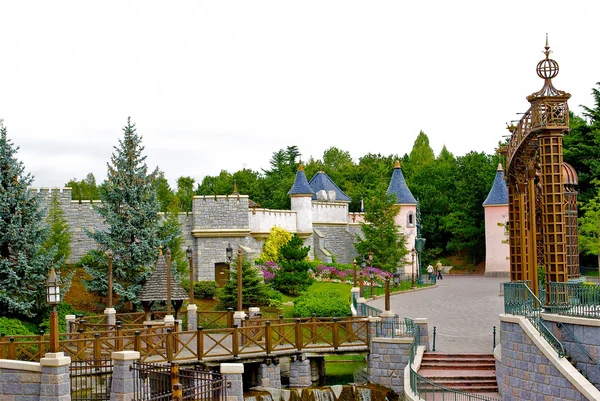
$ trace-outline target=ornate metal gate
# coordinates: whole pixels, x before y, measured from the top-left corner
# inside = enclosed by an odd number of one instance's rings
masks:
[[[113,363],[111,359],[90,359],[86,360],[77,360],[71,361],[70,370],[71,394],[71,400],[76,401],[82,400],[95,401],[110,400],[110,395],[112,380]]]

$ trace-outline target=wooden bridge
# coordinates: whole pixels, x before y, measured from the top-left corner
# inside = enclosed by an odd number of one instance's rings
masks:
[[[59,349],[74,360],[110,358],[112,352],[128,350],[140,352],[141,362],[174,362],[189,363],[193,362],[212,363],[236,360],[283,356],[305,352],[324,353],[363,352],[368,349],[369,339],[368,322],[365,317],[330,318],[267,319],[257,318],[243,320],[240,327],[233,325],[232,312],[211,312],[198,312],[198,321],[203,325],[192,331],[178,331],[178,325],[165,326],[156,322],[144,324],[144,313],[117,315],[118,324],[112,325],[105,323],[105,316],[95,316],[79,318],[73,323],[71,332],[60,335]],[[0,359],[14,359],[30,361],[37,361],[49,350],[49,336],[41,332],[39,336],[0,336]]]

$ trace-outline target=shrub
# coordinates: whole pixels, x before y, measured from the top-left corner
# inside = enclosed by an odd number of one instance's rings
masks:
[[[294,303],[293,313],[294,317],[309,317],[313,314],[319,317],[341,317],[348,316],[351,312],[349,304],[341,298],[339,294],[334,291],[326,291],[318,293],[311,293],[300,296]]]
[[[248,261],[244,260],[242,264],[242,307],[268,306],[272,304],[271,298],[274,294],[270,285],[265,284],[259,269],[255,267]],[[219,293],[220,308],[237,307],[237,268],[230,273],[230,279]]]
[[[195,297],[199,298],[210,299],[216,297],[218,290],[218,284],[214,281],[199,281],[194,283],[194,293]]]
[[[263,247],[263,253],[260,255],[260,259],[264,262],[278,262],[280,259],[280,251],[283,245],[287,243],[292,237],[291,233],[280,227],[276,226],[272,227]]]
[[[0,333],[3,333],[9,336],[32,335],[37,334],[29,330],[21,321],[17,319],[4,317],[0,317]]]

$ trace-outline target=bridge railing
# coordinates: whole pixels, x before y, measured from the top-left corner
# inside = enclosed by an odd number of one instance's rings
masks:
[[[171,361],[194,360],[201,361],[208,358],[227,358],[253,354],[260,355],[269,355],[275,352],[292,352],[306,350],[322,351],[328,349],[335,350],[353,347],[368,347],[368,323],[367,319],[347,318],[297,319],[292,322],[274,322],[266,321],[262,324],[228,328],[206,329],[199,327],[194,331],[177,331],[177,325],[171,326],[147,327],[143,330],[123,329],[92,333],[82,331],[63,336],[59,344],[59,349],[74,360],[108,358],[113,351],[135,350],[140,352],[142,361]],[[0,358],[37,361],[47,352],[49,345],[49,337],[42,334],[38,336],[0,337]]]

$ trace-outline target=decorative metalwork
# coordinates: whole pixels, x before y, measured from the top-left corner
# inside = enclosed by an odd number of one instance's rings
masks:
[[[86,359],[88,360],[72,361],[69,367],[70,371],[71,393],[71,400],[76,401],[84,400],[97,401],[110,400],[112,379],[113,363],[111,359]]]
[[[557,76],[559,69],[558,63],[549,57],[551,52],[546,37],[545,57],[536,67],[538,76],[544,80],[543,88],[527,97],[531,105],[517,125],[509,125],[511,136],[506,150],[507,166],[506,176],[509,196],[509,239],[511,274],[511,281],[530,280],[530,288],[536,296],[542,292],[543,288],[538,288],[538,267],[545,269],[545,282],[564,282],[579,275],[578,258],[574,256],[577,249],[576,201],[576,180],[568,180],[575,173],[572,168],[563,165],[562,146],[562,136],[569,131],[569,111],[567,101],[571,95],[555,88],[551,79]],[[570,175],[563,172],[565,168],[569,170]]]
[[[565,357],[565,351],[562,344],[552,333],[546,326],[541,316],[541,313],[543,309],[541,301],[538,299],[525,282],[511,282],[509,283],[504,283],[504,299],[505,313],[522,316],[526,317],[538,331],[543,338],[554,348],[560,358]]]
[[[600,319],[600,286],[592,283],[556,283],[552,282],[549,287],[549,307],[553,313],[564,315],[589,318]]]

